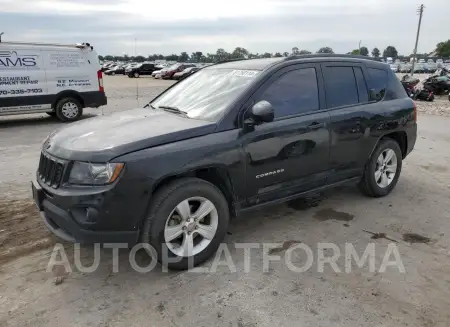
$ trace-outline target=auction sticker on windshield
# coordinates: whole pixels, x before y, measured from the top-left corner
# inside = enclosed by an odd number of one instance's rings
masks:
[[[229,73],[230,76],[248,77],[252,77],[256,76],[259,72],[260,71],[250,70],[234,70]]]

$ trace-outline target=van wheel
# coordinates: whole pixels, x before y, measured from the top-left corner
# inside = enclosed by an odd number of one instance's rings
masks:
[[[222,192],[212,184],[203,180],[195,178],[183,178],[172,182],[158,190],[153,198],[149,211],[142,230],[141,241],[150,244],[156,251],[159,262],[170,269],[179,270],[189,269],[201,264],[214,254],[225,237],[229,222],[229,213],[228,204]]]
[[[387,138],[381,140],[366,165],[364,175],[359,184],[360,190],[366,195],[373,197],[380,197],[388,195],[396,185],[401,172],[402,164],[402,153],[398,144],[395,140]]]
[[[140,76],[138,72],[135,72],[134,75],[135,78],[139,78],[139,76]]]
[[[65,122],[69,122],[76,121],[82,115],[83,109],[79,101],[73,98],[64,98],[60,100],[59,100],[56,106],[56,115],[61,121]]]

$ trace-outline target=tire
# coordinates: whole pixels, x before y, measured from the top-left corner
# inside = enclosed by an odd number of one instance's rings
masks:
[[[213,255],[225,237],[229,222],[229,210],[227,201],[219,189],[212,184],[203,180],[195,178],[183,178],[169,183],[156,192],[150,205],[149,213],[143,225],[141,236],[141,242],[150,244],[156,251],[159,262],[170,269],[175,270],[185,270],[200,265]],[[200,205],[207,204],[208,200],[214,209],[197,223],[193,221],[193,216]],[[181,204],[188,200],[189,206],[185,206],[189,211],[186,216],[191,216],[189,220],[183,218],[178,213],[177,206],[182,208]],[[193,237],[194,246],[186,255],[182,253],[182,243]],[[171,240],[165,238],[170,222],[180,235]],[[206,226],[216,230],[207,238],[203,237],[197,230],[202,230]],[[167,253],[171,261],[178,260],[177,262],[165,262],[163,256]],[[184,226],[182,230],[176,226]],[[180,219],[174,223],[173,219]],[[200,229],[195,228],[196,224]]]
[[[48,112],[46,112],[46,114],[52,117],[56,117],[56,112],[52,111]]]
[[[113,72],[112,71],[111,76],[115,76],[116,74],[117,73]]]
[[[58,101],[56,105],[56,115],[58,119],[64,122],[72,122],[78,120],[81,116],[83,112],[82,106],[78,100],[74,98],[68,97],[69,98],[64,98]]]
[[[135,78],[139,78],[140,76],[141,75],[137,72],[135,72],[134,75]]]
[[[394,140],[389,138],[385,138],[380,141],[366,165],[363,177],[359,184],[360,191],[369,197],[382,197],[388,195],[393,190],[397,183],[401,172],[402,164],[402,153],[399,144]],[[392,157],[392,160],[387,162],[387,166],[384,166],[385,162],[378,160],[384,157],[388,153],[394,153],[395,157]],[[394,159],[396,159],[395,173],[392,172],[392,167],[389,172],[389,166],[393,166]],[[377,181],[375,175],[376,171],[381,172],[379,179]],[[387,174],[382,174],[385,168]],[[385,175],[388,183],[386,185],[386,179],[382,176]],[[381,164],[383,168],[379,168]]]
[[[133,75],[131,74],[128,75],[129,78],[133,78]]]

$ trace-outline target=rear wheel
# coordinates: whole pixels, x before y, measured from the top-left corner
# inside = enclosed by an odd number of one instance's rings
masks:
[[[78,100],[74,98],[69,97],[59,100],[56,106],[56,115],[61,121],[66,122],[70,122],[78,120],[82,114],[83,110],[82,106]]]
[[[183,178],[170,183],[157,191],[153,199],[148,216],[144,224],[141,240],[153,246],[157,253],[159,262],[171,269],[184,270],[201,264],[213,255],[225,237],[229,221],[228,203],[220,190],[210,183],[196,178]]]
[[[134,75],[135,78],[139,78],[140,76],[141,75],[137,72],[135,72]]]
[[[381,197],[389,194],[396,185],[401,172],[402,164],[402,153],[398,144],[395,140],[387,138],[381,140],[367,163],[363,177],[359,184],[360,190],[365,194],[372,197]]]

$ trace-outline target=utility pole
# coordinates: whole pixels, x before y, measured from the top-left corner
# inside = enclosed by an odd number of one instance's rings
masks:
[[[416,38],[414,51],[413,54],[413,59],[411,72],[411,76],[413,76],[414,72],[414,68],[416,59],[416,56],[419,38],[420,31],[422,18],[424,7],[424,6],[425,5],[421,4],[417,11],[419,14],[419,20],[418,25]]]
[[[4,32],[1,32],[0,35],[0,44],[1,42],[1,38],[3,34],[4,36]]]
[[[358,46],[359,54],[362,54],[360,53],[361,47],[361,42],[362,42],[360,39]]]

